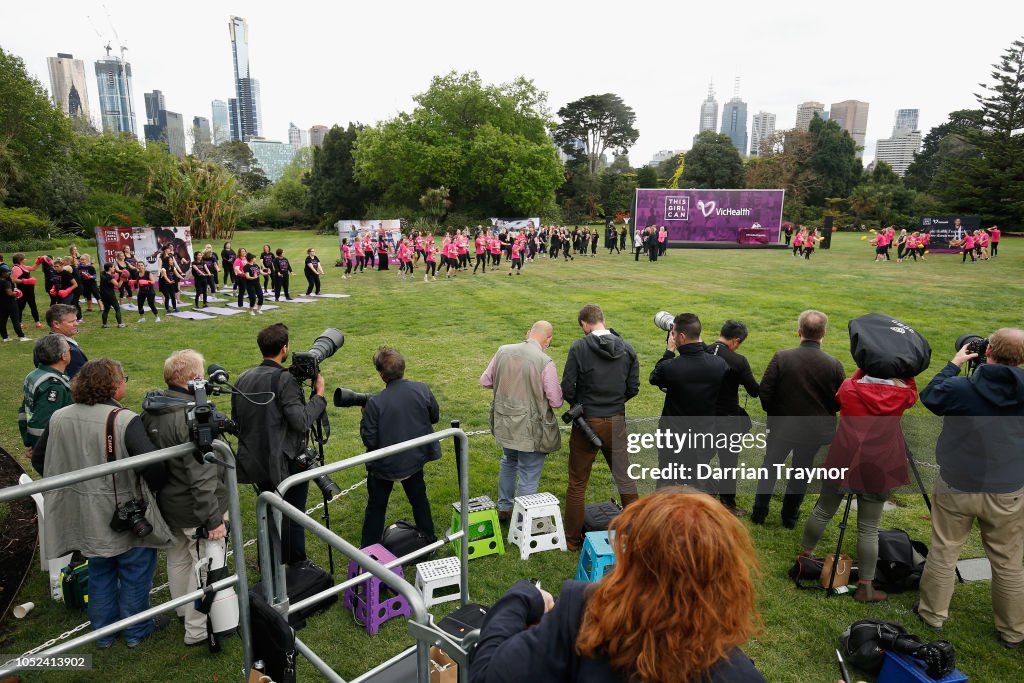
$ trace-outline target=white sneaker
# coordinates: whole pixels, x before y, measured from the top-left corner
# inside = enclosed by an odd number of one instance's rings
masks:
[[[250,309],[249,312],[251,316],[255,316],[255,311],[252,309]]]
[[[138,321],[138,323],[144,323],[146,322],[146,318],[144,317],[140,317]]]
[[[262,315],[264,313],[262,309],[260,309],[255,312],[259,315]]]
[[[161,318],[158,316],[156,316],[155,321],[155,322],[159,323],[161,322]]]
[[[22,336],[24,337],[22,337],[19,338],[19,342],[27,342],[32,341],[31,338]]]
[[[11,338],[4,338],[3,341],[5,343],[7,343],[11,341]]]
[[[425,274],[424,277],[424,282],[428,282],[429,280],[429,276]]]

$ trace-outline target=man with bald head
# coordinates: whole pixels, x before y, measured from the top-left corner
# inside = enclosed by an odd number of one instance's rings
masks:
[[[500,466],[498,512],[501,522],[511,519],[514,497],[536,493],[546,454],[557,451],[561,445],[559,427],[553,410],[562,406],[563,397],[554,363],[545,352],[553,337],[553,327],[548,321],[538,321],[530,328],[525,342],[501,346],[480,378],[481,385],[494,391],[490,418],[492,434],[503,452]]]

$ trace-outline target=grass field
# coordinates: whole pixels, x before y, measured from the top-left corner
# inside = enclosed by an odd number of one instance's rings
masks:
[[[407,378],[429,382],[441,405],[441,428],[457,418],[467,431],[487,429],[489,395],[477,381],[498,345],[520,340],[535,319],[551,320],[556,331],[549,353],[561,370],[569,345],[580,335],[575,316],[582,303],[601,303],[608,323],[636,347],[641,363],[642,390],[627,408],[630,417],[659,415],[662,396],[645,379],[664,349],[664,335],[651,324],[656,310],[697,312],[705,323],[705,341],[713,340],[723,320],[734,317],[747,323],[752,333],[742,349],[758,378],[775,350],[795,345],[796,315],[805,308],[819,308],[831,316],[831,330],[823,346],[853,371],[845,329],[848,319],[869,312],[885,312],[907,321],[931,341],[935,354],[931,369],[918,379],[924,384],[953,353],[953,340],[964,331],[986,334],[1001,326],[1021,326],[1024,260],[1018,239],[1004,241],[1003,254],[989,263],[962,266],[957,255],[930,255],[926,263],[872,263],[873,250],[856,235],[836,233],[831,251],[819,250],[810,261],[798,260],[783,251],[672,251],[656,264],[604,252],[567,263],[542,260],[528,265],[521,277],[507,277],[504,271],[435,282],[401,281],[395,271],[365,273],[343,282],[340,269],[327,268],[325,291],[351,294],[351,298],[288,305],[259,317],[240,315],[199,322],[173,319],[140,325],[128,314],[128,329],[101,330],[98,311],[87,315],[78,337],[89,358],[117,357],[131,376],[126,406],[138,410],[144,393],[162,385],[162,360],[172,351],[190,346],[236,375],[260,361],[254,338],[260,327],[279,320],[289,324],[293,350],[304,348],[327,326],[344,330],[346,346],[323,365],[329,392],[338,386],[373,392],[381,387],[371,362],[372,352],[383,343],[397,347],[407,358]],[[909,610],[917,594],[904,594],[873,606],[796,590],[784,575],[798,549],[799,536],[779,524],[776,502],[766,527],[750,528],[763,564],[758,593],[763,632],[744,647],[770,681],[836,681],[835,638],[852,621],[869,616],[903,622],[911,631],[930,639]],[[236,680],[241,652],[236,638],[220,656],[183,647],[177,622],[137,651],[128,651],[121,640],[109,651],[95,653],[92,673],[27,673],[24,680],[195,681]],[[1022,655],[999,647],[992,621],[988,583],[958,585],[944,636],[956,645],[958,665],[976,681],[1020,681]],[[404,625],[394,621],[371,639],[340,606],[313,620],[300,636],[348,679],[410,645]],[[469,566],[473,600],[489,604],[518,578],[538,577],[552,590],[574,575],[577,555],[547,551],[523,563],[513,554],[476,560]],[[38,607],[23,621],[9,623],[0,651],[22,653],[86,619],[47,599],[44,575],[34,569],[17,602],[32,600]],[[8,389],[0,394],[0,445],[13,453],[22,453],[16,422],[22,377],[30,370],[30,344],[0,345],[0,368]],[[316,246],[327,264],[337,252],[337,239],[305,233],[237,233],[234,247],[282,246],[297,264],[308,246]],[[499,452],[489,434],[471,437],[471,494],[496,496]],[[453,458],[446,457],[425,471],[437,527],[446,527],[456,495]],[[360,453],[357,410],[330,409],[333,435],[326,449],[329,461]],[[913,537],[928,541],[928,514],[918,495],[900,494],[899,508],[883,517],[883,526],[907,529]],[[357,542],[366,495],[358,488],[332,505],[332,529]],[[568,439],[548,460],[539,489],[565,497]],[[596,465],[587,500],[607,500],[615,492],[604,465]],[[412,517],[403,494],[393,495],[388,521]],[[254,536],[252,492],[242,492],[248,539]],[[349,471],[336,479],[343,488],[361,480],[361,472]],[[311,556],[326,567],[326,550],[310,540]],[[255,547],[245,557],[253,578],[256,574]],[[818,550],[835,543],[834,523]],[[302,276],[293,280],[293,293],[305,291]],[[300,664],[301,679],[312,678],[313,668]],[[964,555],[982,554],[976,538]],[[756,400],[747,405],[752,414],[762,414]],[[809,497],[802,512],[805,518],[814,502]],[[741,507],[750,507],[750,496],[740,496]],[[849,536],[845,548],[852,553],[856,542]],[[927,415],[918,405],[910,413]]]

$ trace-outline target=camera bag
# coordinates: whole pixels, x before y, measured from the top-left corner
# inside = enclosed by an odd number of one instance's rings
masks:
[[[382,538],[381,544],[397,558],[401,557],[428,545],[433,541],[417,527],[406,520],[402,519],[386,528]],[[419,561],[424,561],[430,557],[422,557]]]
[[[286,589],[290,604],[306,599],[315,594],[326,590],[334,585],[333,577],[309,559],[290,564],[286,568]],[[290,612],[288,616],[288,622],[296,630],[302,629],[306,624],[307,619],[326,610],[339,600],[337,594],[333,594],[320,602],[303,610]],[[250,589],[250,597],[255,594],[263,595],[261,580]]]
[[[622,512],[622,507],[613,499],[608,501],[589,504],[585,506],[583,528],[584,532],[601,531],[607,531],[613,519]]]
[[[250,617],[254,660],[263,660],[266,675],[277,683],[296,683],[296,662],[295,631],[285,618],[267,603],[259,591],[253,590],[250,594]]]
[[[887,593],[899,593],[918,588],[928,552],[927,546],[922,542],[912,540],[904,530],[900,529],[879,530],[878,541],[879,552],[874,585]]]
[[[870,376],[883,379],[914,377],[928,368],[931,357],[931,349],[927,340],[908,325],[889,315],[872,312],[849,321],[849,330],[851,354],[858,367]]]
[[[60,582],[62,599],[67,608],[78,609],[85,609],[88,605],[88,594],[89,580],[88,561],[84,558],[77,554],[72,556],[69,564],[60,571]]]
[[[455,610],[440,620],[437,627],[461,641],[470,631],[482,628],[488,610],[485,606],[474,603],[469,603]]]

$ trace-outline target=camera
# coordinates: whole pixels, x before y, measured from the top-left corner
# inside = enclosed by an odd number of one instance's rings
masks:
[[[339,407],[344,408],[358,406],[365,406],[373,394],[361,393],[344,388],[339,387],[335,389],[333,401],[335,407]]]
[[[320,364],[335,353],[344,345],[344,334],[336,328],[327,328],[314,341],[309,351],[292,353],[292,363],[289,370],[299,382],[308,380],[312,382],[320,373]]]
[[[966,345],[968,352],[977,354],[977,357],[967,362],[967,374],[973,374],[978,366],[986,362],[986,353],[989,343],[988,339],[975,334],[966,333],[957,337],[955,344],[955,351],[958,351]]]
[[[115,511],[110,523],[110,528],[115,531],[120,532],[130,531],[139,538],[143,538],[152,533],[153,527],[144,517],[148,505],[141,497],[121,503],[116,504]]]
[[[319,457],[316,451],[312,447],[308,447],[292,459],[293,467],[296,473],[303,472],[318,466],[319,462]],[[325,497],[332,498],[341,494],[341,488],[326,475],[321,475],[312,480],[317,486]]]
[[[583,404],[576,404],[564,413],[561,417],[564,423],[575,425],[592,445],[596,449],[601,448],[603,442],[590,427],[583,417]]]
[[[654,315],[654,324],[659,328],[667,332],[671,333],[672,329],[673,329],[675,316],[667,311],[660,311]]]
[[[948,641],[940,640],[924,643],[914,636],[889,632],[881,632],[878,644],[884,649],[889,649],[909,656],[921,661],[924,665],[928,676],[936,680],[943,678],[953,672],[955,668],[955,649]]]

